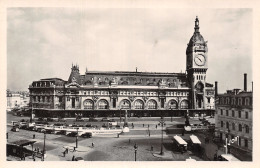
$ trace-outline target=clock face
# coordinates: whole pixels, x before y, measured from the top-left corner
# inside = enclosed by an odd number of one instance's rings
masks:
[[[205,57],[202,55],[199,55],[195,56],[194,60],[196,64],[196,65],[201,66],[203,66],[205,63]]]

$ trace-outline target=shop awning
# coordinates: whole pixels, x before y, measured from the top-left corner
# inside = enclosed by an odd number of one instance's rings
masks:
[[[25,140],[17,140],[19,141],[10,142],[9,144],[20,146],[25,146],[30,145],[35,143],[37,141]]]

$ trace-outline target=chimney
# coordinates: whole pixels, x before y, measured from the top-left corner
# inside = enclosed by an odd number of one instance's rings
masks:
[[[137,66],[136,68],[136,73],[137,71]]]
[[[218,83],[219,82],[215,81],[215,97],[219,96],[218,95]]]
[[[244,91],[247,92],[247,74],[245,72],[244,77]]]

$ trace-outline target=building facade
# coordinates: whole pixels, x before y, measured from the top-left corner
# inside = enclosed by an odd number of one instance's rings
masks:
[[[10,111],[15,108],[19,108],[28,107],[29,105],[30,100],[29,93],[27,92],[13,92],[9,90],[8,89],[6,93],[7,101],[7,111]]]
[[[105,71],[87,71],[81,76],[78,65],[72,65],[70,76],[67,81],[57,78],[42,79],[38,81],[34,81],[29,87],[30,95],[30,100],[33,112],[36,116],[47,117],[74,117],[78,115],[85,117],[108,116],[116,116],[121,115],[122,110],[127,110],[128,116],[183,116],[188,112],[190,115],[199,114],[213,115],[214,111],[214,99],[215,95],[213,85],[206,82],[206,74],[208,67],[208,54],[207,44],[199,31],[199,21],[196,17],[195,24],[195,31],[189,42],[186,52],[187,68],[186,73],[164,73],[140,72],[136,71],[132,72],[115,71],[111,72]]]
[[[239,90],[241,89],[228,90],[227,93],[218,95],[218,101],[216,101],[216,109],[215,122],[216,124],[215,135],[220,138],[224,143],[227,138],[229,145],[228,147],[230,152],[242,160],[252,160],[252,142],[253,120],[253,96],[252,92],[248,92],[245,86],[244,92]]]

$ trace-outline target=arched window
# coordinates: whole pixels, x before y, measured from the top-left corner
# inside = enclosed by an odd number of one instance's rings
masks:
[[[187,100],[184,100],[182,101],[180,107],[181,105],[181,109],[188,109],[189,108],[189,104]]]
[[[85,100],[83,103],[84,109],[93,109],[94,105],[93,101],[91,100]]]
[[[232,130],[235,130],[235,123],[232,123]]]
[[[100,100],[98,103],[98,108],[101,109],[108,109],[108,102],[105,100]]]
[[[170,100],[168,105],[169,107],[169,109],[177,109],[177,102],[174,100]]]
[[[121,107],[120,105],[121,109],[130,109],[130,101],[126,100],[122,100],[121,103]]]
[[[239,124],[239,131],[242,132],[242,126],[243,125]]]
[[[147,104],[148,105],[148,109],[157,109],[157,102],[154,100],[149,100]]]
[[[140,100],[136,100],[134,104],[135,109],[144,109],[144,103]]]

